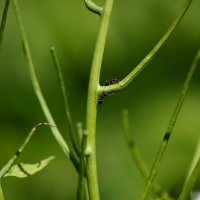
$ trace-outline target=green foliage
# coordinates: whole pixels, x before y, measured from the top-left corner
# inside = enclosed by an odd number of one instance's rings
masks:
[[[54,156],[51,156],[35,164],[28,164],[20,163],[13,165],[17,158],[20,156],[24,149],[30,141],[37,128],[41,126],[46,125],[51,126],[46,123],[40,123],[33,127],[24,141],[18,150],[15,154],[15,155],[11,157],[11,158],[7,163],[0,171],[0,200],[2,200],[4,199],[3,192],[1,186],[1,182],[3,177],[14,176],[18,178],[25,178],[33,175],[44,169],[50,162],[50,161],[54,159]]]
[[[69,140],[66,140],[61,133],[47,104],[47,98],[45,98],[38,80],[35,67],[33,63],[32,55],[23,22],[18,0],[13,0],[12,2],[22,45],[23,53],[26,61],[34,91],[46,119],[48,123],[41,123],[33,128],[26,139],[17,152],[2,169],[0,172],[0,177],[13,176],[20,178],[28,177],[40,171],[47,166],[54,157],[49,157],[36,164],[13,164],[22,152],[24,148],[29,142],[38,126],[44,125],[48,125],[55,139],[69,161],[71,161],[79,176],[78,181],[77,200],[100,200],[97,171],[96,144],[96,136],[97,130],[96,126],[97,120],[98,100],[102,97],[119,92],[128,86],[144,70],[175,30],[181,21],[191,4],[192,0],[186,0],[184,5],[180,12],[169,27],[165,33],[157,43],[137,65],[118,82],[108,82],[105,86],[100,84],[100,79],[102,75],[102,66],[108,30],[110,25],[110,21],[114,0],[106,0],[102,6],[100,6],[92,0],[85,0],[86,7],[92,12],[100,17],[100,20],[93,58],[90,71],[88,90],[88,96],[86,104],[86,115],[84,129],[79,124],[76,131],[75,130],[69,106],[68,97],[64,81],[64,74],[54,47],[50,49],[51,54],[55,67],[62,96],[66,120],[69,131]],[[161,187],[157,180],[157,175],[173,129],[175,125],[184,101],[186,93],[197,65],[200,58],[200,51],[199,49],[189,71],[173,113],[170,119],[167,129],[154,160],[153,164],[150,171],[141,154],[135,144],[135,139],[131,134],[127,110],[123,115],[123,119],[124,133],[133,159],[137,167],[144,179],[146,184],[144,191],[141,195],[141,200],[145,200],[149,198],[152,191],[153,193],[153,199],[171,200],[176,199],[167,190]],[[189,196],[199,176],[199,157],[198,161],[193,169],[183,187],[179,197],[180,200],[186,200]],[[2,43],[9,4],[9,0],[7,0],[5,4],[0,27],[0,49]],[[2,189],[0,184],[0,199],[4,200]]]
[[[30,164],[20,163],[12,166],[7,173],[5,173],[3,177],[14,176],[18,178],[25,178],[33,175],[44,169],[54,158],[53,156],[50,157],[42,160],[37,163],[33,164]]]

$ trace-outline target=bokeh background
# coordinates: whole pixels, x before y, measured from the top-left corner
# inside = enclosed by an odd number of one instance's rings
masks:
[[[194,0],[189,10],[173,35],[143,72],[123,91],[114,95],[107,97],[103,105],[99,106],[97,122],[97,158],[100,193],[103,200],[137,199],[144,188],[144,182],[131,159],[122,131],[121,110],[125,108],[129,110],[132,131],[139,149],[145,161],[150,168],[164,133],[188,69],[200,43],[200,4],[199,0]],[[56,47],[64,73],[74,123],[81,122],[85,123],[87,90],[91,62],[98,28],[99,18],[86,9],[83,1],[65,0],[41,0],[28,1],[20,0],[22,14],[29,41],[36,70],[41,86],[49,106],[60,129],[67,140],[68,134],[62,101],[53,64],[48,50],[52,45]],[[123,1],[115,0],[110,27],[107,40],[101,75],[101,84],[112,78],[121,79],[137,65],[161,37],[180,10],[184,2],[183,0],[172,1],[148,0],[137,1],[129,0]],[[29,131],[35,124],[46,121],[44,117],[32,88],[20,41],[13,10],[11,5],[9,10],[2,50],[0,54],[0,167],[4,165],[17,149]],[[4,179],[2,185],[7,200],[25,199],[72,200],[76,198],[77,180],[77,174],[72,165],[65,157],[57,144],[48,128],[44,127],[38,130],[20,158],[22,162],[33,163],[50,155],[55,155],[56,159],[43,171],[27,179],[8,178]],[[162,163],[158,176],[158,180],[163,187],[176,194],[183,183],[193,157],[200,132],[199,120],[200,116],[200,70],[198,67],[194,77]],[[0,15],[6,1],[2,0],[0,4]],[[104,0],[98,0],[97,3],[102,4]]]

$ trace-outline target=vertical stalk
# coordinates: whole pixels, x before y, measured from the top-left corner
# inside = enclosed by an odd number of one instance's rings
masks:
[[[72,145],[74,149],[78,156],[80,155],[80,151],[77,140],[73,126],[71,114],[69,105],[68,100],[68,98],[65,85],[64,83],[64,79],[62,70],[60,64],[55,48],[56,47],[51,47],[50,52],[55,66],[57,75],[60,88],[63,99],[63,100],[67,122],[69,129],[69,135],[71,139]]]
[[[85,158],[86,154],[85,154],[87,146],[87,140],[88,132],[85,130],[83,133],[82,137],[81,146],[80,164],[79,177],[78,185],[77,200],[84,200],[86,197],[87,199],[86,194],[87,194],[85,190],[86,186],[85,184],[86,184],[84,175],[85,169]]]
[[[97,89],[99,85],[99,81],[100,73],[102,62],[104,50],[109,24],[111,12],[112,12],[113,0],[106,0],[103,10],[102,9],[100,24],[94,54],[91,69],[89,84],[88,92],[87,107],[86,124],[86,128],[88,131],[88,145],[91,150],[91,154],[90,155],[87,159],[87,178],[88,184],[89,196],[91,200],[99,200],[99,193],[97,176],[96,157],[96,147],[95,140],[96,128],[97,102],[98,96]]]
[[[1,181],[0,183],[0,200],[5,200],[4,197],[1,185]]]
[[[5,7],[4,8],[2,17],[0,27],[0,50],[1,50],[3,38],[5,28],[7,16],[9,6],[10,2],[10,0],[6,0]]]

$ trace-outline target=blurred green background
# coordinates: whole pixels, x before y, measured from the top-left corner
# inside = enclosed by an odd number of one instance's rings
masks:
[[[180,89],[193,58],[200,43],[200,4],[199,0],[194,0],[188,12],[174,34],[144,71],[123,91],[114,95],[107,97],[103,105],[99,106],[97,128],[97,155],[100,192],[103,200],[137,199],[144,188],[144,182],[132,160],[122,133],[121,110],[126,107],[130,113],[131,127],[137,144],[145,161],[150,168],[176,102]],[[64,137],[67,138],[67,130],[62,101],[59,90],[54,67],[48,50],[52,45],[56,47],[64,73],[66,84],[69,94],[69,99],[74,122],[85,122],[87,88],[91,62],[99,22],[99,18],[86,9],[83,1],[67,0],[42,0],[26,1],[20,0],[20,4],[24,23],[30,43],[33,59],[41,86],[49,106]],[[123,1],[115,0],[102,68],[101,83],[112,78],[122,79],[149,51],[161,37],[180,10],[184,2],[183,0],[172,1],[150,0],[137,1],[129,0]],[[46,121],[33,91],[22,50],[13,10],[11,5],[9,11],[2,51],[0,55],[0,166],[4,165],[17,149],[29,131],[35,124]],[[19,160],[30,164],[53,154],[57,158],[42,172],[27,179],[20,180],[15,178],[6,178],[2,184],[6,199],[11,200],[22,199],[53,200],[75,199],[77,184],[77,175],[71,163],[67,160],[55,141],[49,129],[45,126],[37,132]],[[163,160],[158,176],[158,180],[161,185],[174,193],[178,191],[183,182],[194,153],[200,131],[199,121],[200,117],[200,72],[199,67],[194,76],[192,83]],[[0,13],[1,15],[5,0],[0,0]],[[98,0],[97,3],[102,4],[103,0]]]

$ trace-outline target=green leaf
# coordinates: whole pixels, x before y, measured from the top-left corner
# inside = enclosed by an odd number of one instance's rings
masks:
[[[51,156],[47,158],[38,162],[39,163],[32,164],[28,164],[20,163],[15,165],[11,167],[9,171],[3,176],[5,177],[10,176],[14,176],[20,178],[25,178],[35,174],[36,173],[40,171],[46,167],[49,163],[49,162],[56,157],[53,156]]]

